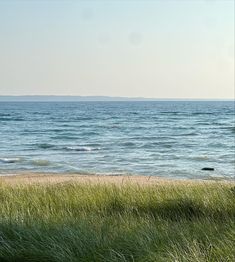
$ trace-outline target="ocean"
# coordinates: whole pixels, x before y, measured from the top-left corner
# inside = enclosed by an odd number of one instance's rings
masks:
[[[57,173],[83,173],[107,175],[141,175],[185,179],[207,179],[211,178],[230,179],[235,179],[235,120],[234,101],[166,101],[124,102],[0,102],[0,174],[15,174],[24,172]],[[214,171],[202,171],[204,167],[214,168]]]

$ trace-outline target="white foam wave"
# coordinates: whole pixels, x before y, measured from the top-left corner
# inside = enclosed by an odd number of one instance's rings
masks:
[[[86,146],[69,146],[65,148],[68,150],[79,151],[84,152],[88,152],[93,151],[100,150],[100,148],[94,148]]]
[[[8,164],[9,163],[14,163],[19,162],[23,159],[16,157],[18,158],[0,158],[0,162]]]

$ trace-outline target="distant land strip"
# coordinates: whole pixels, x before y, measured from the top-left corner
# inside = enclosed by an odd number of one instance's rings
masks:
[[[176,98],[155,98],[135,97],[123,97],[101,96],[66,96],[54,95],[56,96],[50,95],[36,95],[14,96],[1,96],[0,94],[0,102],[73,102],[82,101],[115,101],[234,101],[234,99],[203,99],[181,98],[180,99]]]

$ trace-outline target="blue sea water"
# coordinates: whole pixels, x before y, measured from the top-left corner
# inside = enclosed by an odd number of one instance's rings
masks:
[[[9,174],[25,172],[81,173],[118,174],[148,175],[176,178],[206,178],[217,177],[227,179],[235,179],[235,144],[234,101],[157,101],[155,102],[28,102],[0,102],[0,174]],[[205,167],[213,167],[216,171],[201,171]]]

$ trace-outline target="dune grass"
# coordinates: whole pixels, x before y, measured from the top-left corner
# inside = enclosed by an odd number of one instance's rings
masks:
[[[235,189],[232,185],[216,183],[186,185],[182,184],[154,185],[142,187],[134,184],[120,186],[110,185],[73,184],[43,185],[24,185],[12,186],[2,183],[0,187],[0,261],[34,262],[55,261],[64,262],[87,261],[139,261],[143,262],[150,261],[219,261],[235,261]]]

